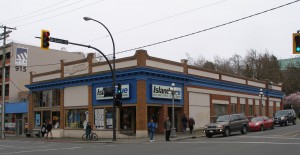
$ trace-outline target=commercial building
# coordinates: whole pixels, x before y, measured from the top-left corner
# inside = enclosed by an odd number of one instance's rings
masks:
[[[178,91],[174,97],[175,119],[175,126],[178,132],[181,130],[181,118],[185,113],[196,120],[195,128],[198,129],[215,119],[218,115],[233,113],[244,113],[248,116],[261,115],[272,116],[275,111],[282,108],[282,94],[280,85],[274,85],[269,89],[267,81],[260,81],[227,75],[201,69],[187,64],[187,60],[181,60],[181,62],[176,62],[149,56],[145,50],[139,50],[132,56],[116,60],[116,83],[121,83],[123,94],[122,107],[117,109],[116,116],[117,138],[130,136],[139,137],[147,137],[147,123],[152,117],[157,124],[157,132],[163,132],[163,123],[167,115],[171,117],[173,103],[170,91],[171,83],[175,83],[175,89]],[[112,97],[107,96],[107,91],[112,85],[112,76],[107,62],[96,62],[93,58],[93,54],[89,54],[86,59],[70,62],[61,61],[61,68],[53,71],[31,74],[30,84],[26,86],[30,90],[29,119],[29,130],[39,130],[42,123],[50,121],[55,126],[53,133],[55,137],[81,137],[84,132],[84,125],[88,121],[94,124],[94,131],[99,137],[106,138],[112,137],[112,128],[113,124],[112,115],[113,110]],[[260,89],[263,89],[264,97],[259,96]]]
[[[39,47],[17,43],[11,43],[6,45],[5,48],[5,126],[6,134],[13,134],[22,135],[26,133],[28,120],[27,116],[28,110],[28,90],[25,85],[30,83],[30,72],[46,72],[60,68],[60,62],[63,58],[66,61],[77,60],[85,58],[84,54],[80,52],[69,52],[57,50],[43,50]],[[0,60],[2,64],[3,56],[3,45],[0,49]],[[2,101],[2,75],[1,78],[0,91],[1,103]],[[1,66],[1,74],[2,72],[2,65]]]

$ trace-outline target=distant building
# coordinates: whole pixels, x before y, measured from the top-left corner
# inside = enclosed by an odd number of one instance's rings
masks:
[[[59,69],[61,64],[61,60],[68,61],[72,61],[82,59],[85,57],[83,53],[79,52],[69,52],[57,50],[43,50],[39,47],[28,45],[16,43],[11,43],[6,45],[5,50],[5,57],[6,55],[5,64],[5,104],[6,102],[5,111],[6,114],[5,119],[5,125],[7,130],[10,130],[10,133],[15,133],[16,130],[20,135],[24,134],[25,127],[24,127],[27,122],[27,113],[28,109],[27,107],[28,89],[24,86],[30,83],[30,72],[34,73],[40,73],[54,70]],[[0,49],[0,62],[1,60],[0,71],[2,76],[3,46]],[[0,102],[2,102],[2,77],[1,75],[0,90]]]

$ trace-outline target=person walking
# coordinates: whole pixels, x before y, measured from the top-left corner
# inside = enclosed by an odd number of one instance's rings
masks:
[[[155,122],[154,124],[153,119],[151,119],[147,126],[148,126],[148,130],[150,135],[150,142],[154,142],[154,138],[153,140],[154,136],[155,128]]]
[[[46,132],[46,124],[44,122],[41,128],[41,134],[44,139],[44,136]]]
[[[171,127],[171,123],[168,116],[167,115],[165,122],[164,122],[165,136],[166,141],[170,141],[170,140],[169,137],[170,139]]]
[[[185,133],[186,132],[188,120],[186,114],[184,114],[181,120],[182,121],[183,129],[183,133]]]
[[[195,121],[191,116],[188,121],[189,128],[190,130],[190,134],[192,134],[193,133],[193,129],[195,124]]]
[[[91,138],[90,134],[91,135],[92,128],[90,122],[87,122],[86,129],[85,127],[86,136],[86,140],[90,140]]]
[[[52,134],[52,130],[53,126],[52,125],[50,120],[46,127],[47,132],[46,139],[47,139],[50,132],[51,135],[51,139],[53,139]]]

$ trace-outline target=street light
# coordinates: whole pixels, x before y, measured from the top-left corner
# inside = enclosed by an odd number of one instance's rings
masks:
[[[113,90],[115,90],[115,45],[114,40],[112,36],[112,35],[108,29],[104,24],[97,20],[93,19],[89,17],[85,17],[83,18],[86,22],[87,21],[91,20],[96,22],[102,25],[108,32],[112,41],[113,47],[113,65],[112,78],[112,82]],[[116,114],[115,97],[115,91],[113,91],[113,141],[116,141]]]
[[[173,87],[171,87],[169,92],[171,92],[172,98],[172,127],[170,135],[170,137],[175,138],[173,137],[177,137],[176,132],[175,124],[174,109],[174,95],[175,95],[177,91],[175,89],[175,83],[172,83],[171,86]]]
[[[260,97],[260,101],[261,105],[260,110],[260,114],[262,117],[262,107],[263,109],[262,97],[264,96],[263,89],[260,89],[259,95]]]

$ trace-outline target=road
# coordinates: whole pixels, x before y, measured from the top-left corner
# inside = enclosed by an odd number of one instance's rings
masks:
[[[114,155],[118,154],[127,155],[132,155],[136,154],[149,155],[157,154],[170,155],[178,154],[182,155],[187,154],[221,155],[246,155],[261,154],[265,155],[284,154],[299,154],[300,150],[300,124],[296,125],[291,125],[284,127],[277,126],[272,130],[268,130],[261,132],[249,132],[245,135],[241,135],[240,133],[234,133],[229,137],[215,136],[211,138],[202,137],[204,138],[187,139],[178,141],[164,142],[155,142],[153,143],[145,142],[137,144],[138,143],[83,143],[61,142],[34,141],[16,140],[8,140],[0,141],[0,155],[4,154],[9,155],[19,154],[26,155],[83,155],[93,155],[97,154],[106,155],[110,154]]]

